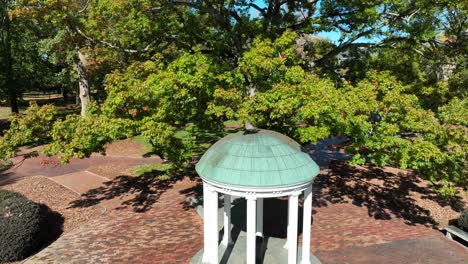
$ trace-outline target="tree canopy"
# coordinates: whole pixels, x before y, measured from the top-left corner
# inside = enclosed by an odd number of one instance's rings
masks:
[[[46,153],[60,155],[65,162],[73,157],[82,158],[103,150],[104,144],[114,140],[140,134],[149,140],[158,155],[180,165],[191,159],[194,141],[191,137],[179,138],[176,133],[191,128],[220,129],[224,121],[231,120],[285,133],[304,144],[339,135],[350,138],[345,151],[354,155],[350,163],[357,164],[369,162],[377,166],[389,165],[414,169],[433,182],[441,185],[445,193],[453,192],[453,185],[466,186],[467,118],[467,5],[462,1],[391,1],[381,0],[317,1],[187,0],[178,1],[170,0],[120,1],[98,0],[62,1],[51,0],[0,0],[0,90],[13,107],[23,92],[36,86],[62,86],[71,91],[75,91],[81,102],[81,115],[58,116],[55,108],[32,105],[25,116],[13,116],[12,127],[0,140],[0,158],[13,157],[20,146],[47,142]],[[337,36],[332,41],[323,36]],[[28,125],[39,121],[41,125]]]

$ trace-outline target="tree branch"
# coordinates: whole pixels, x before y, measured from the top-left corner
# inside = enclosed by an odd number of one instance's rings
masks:
[[[82,12],[86,11],[87,8],[91,0],[87,0],[85,4],[82,8],[82,10],[81,8],[78,12],[77,10],[78,15],[80,13],[84,13]]]
[[[400,19],[404,19],[405,16],[410,15],[410,18],[416,13],[419,11],[419,7],[418,9],[411,11],[413,10],[407,10],[409,11],[404,14],[393,14],[393,19],[384,21],[378,26],[363,31],[355,35],[346,41],[342,43],[334,49],[315,61],[314,62],[319,64],[328,59],[338,54],[350,46],[353,42],[362,37],[366,36],[375,31],[377,31],[390,24],[391,24]],[[385,18],[385,14],[390,14],[387,12],[384,14],[381,14],[381,18]]]
[[[350,46],[353,42],[362,37],[367,35],[373,31],[383,27],[385,25],[382,25],[376,28],[371,28],[367,30],[361,32],[344,42],[320,58],[314,61],[314,62],[319,64],[324,61],[331,57],[332,57],[338,54]]]
[[[264,17],[266,14],[266,8],[261,8],[257,5],[254,3],[250,3],[248,6],[253,8],[260,12]]]
[[[201,6],[196,4],[189,1],[171,1],[173,4],[178,5],[183,5],[198,9],[201,9]]]
[[[406,14],[399,14],[390,12],[386,12],[386,14],[390,15],[396,18],[400,18],[407,22],[408,23],[410,22],[413,16],[417,14],[420,10],[420,8],[417,9],[410,13],[405,15]],[[406,17],[407,16],[409,17]]]
[[[105,41],[101,40],[97,40],[87,35],[77,27],[75,27],[75,31],[81,36],[87,40],[93,43],[98,43],[114,49],[120,50],[127,53],[131,53],[135,54],[136,53],[143,53],[149,51],[151,47],[153,47],[157,42],[158,41],[154,40],[147,45],[147,46],[142,49],[132,49],[124,48],[118,45]]]

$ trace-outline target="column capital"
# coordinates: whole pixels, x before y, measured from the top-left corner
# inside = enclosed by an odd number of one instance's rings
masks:
[[[298,197],[302,192],[300,191],[296,191],[292,192],[290,196]]]
[[[249,194],[245,196],[245,199],[248,200],[257,200],[257,196],[254,194]]]
[[[211,192],[215,192],[216,190],[212,185],[205,183],[203,183],[205,188],[206,188],[207,191]]]

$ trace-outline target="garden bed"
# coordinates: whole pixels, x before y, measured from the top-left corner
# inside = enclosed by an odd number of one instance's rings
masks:
[[[66,233],[82,225],[91,219],[103,216],[104,208],[100,206],[82,207],[71,207],[71,202],[80,199],[80,195],[45,177],[39,176],[35,176],[26,178],[17,182],[2,186],[0,188],[21,193],[29,199],[35,202],[46,204],[51,209],[61,214],[64,217],[63,232]]]

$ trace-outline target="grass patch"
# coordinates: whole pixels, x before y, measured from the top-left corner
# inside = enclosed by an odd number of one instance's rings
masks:
[[[0,119],[8,119],[11,114],[11,111],[10,107],[0,107]]]
[[[151,153],[153,150],[152,146],[148,140],[142,136],[141,135],[137,135],[133,137],[132,136],[132,140],[137,143],[144,147],[143,148],[146,155],[146,153]]]
[[[182,139],[187,137],[191,135],[191,132],[189,130],[185,129],[184,130],[180,130],[176,131],[177,132],[173,135],[177,138]]]
[[[152,164],[147,164],[138,166],[131,169],[131,172],[138,176],[142,176],[149,177],[149,176],[158,178],[159,179],[166,179],[170,178],[170,174],[169,176],[168,171],[171,167],[171,164],[167,163],[162,164],[160,163],[154,163]]]
[[[23,96],[23,100],[28,101],[32,101],[41,100],[41,101],[57,99],[63,99],[63,98],[62,94],[47,94],[49,93],[43,94],[42,92],[38,92],[34,93],[33,92],[29,93],[25,93]]]
[[[242,122],[241,122],[237,120],[227,120],[229,121],[225,121],[224,124],[225,127],[234,128],[241,128],[243,126]]]
[[[0,120],[2,119],[7,121],[12,114],[11,109],[12,108],[3,106],[4,107],[0,107]],[[21,107],[20,108],[20,113],[23,113],[25,110],[25,108]]]

